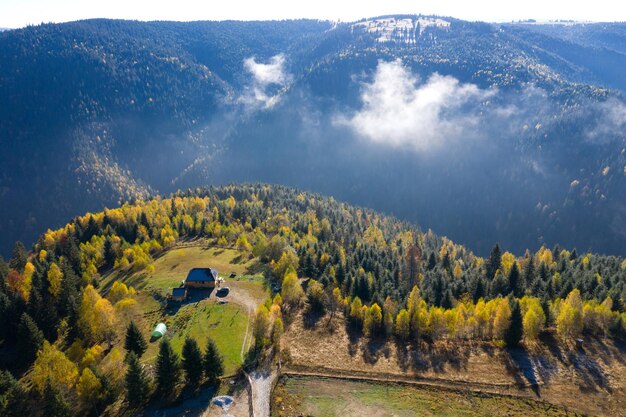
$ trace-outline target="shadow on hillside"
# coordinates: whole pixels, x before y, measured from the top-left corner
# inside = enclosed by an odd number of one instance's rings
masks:
[[[303,326],[306,330],[310,330],[316,328],[318,323],[325,314],[314,309],[307,308],[302,317],[303,322]]]
[[[586,337],[583,345],[577,347],[564,345],[557,340],[553,334],[546,334],[541,337],[542,342],[540,350],[530,350],[524,348],[508,349],[504,360],[506,368],[509,373],[520,386],[530,385],[537,396],[540,396],[540,384],[549,383],[559,370],[559,363],[580,379],[578,386],[584,392],[612,391],[609,379],[600,362],[605,366],[611,366],[612,360],[617,360],[623,363],[623,345],[619,347],[619,341],[615,345],[618,355],[606,341],[600,338]]]
[[[361,344],[361,353],[363,358],[366,363],[371,364],[375,364],[380,359],[381,355],[387,357],[389,356],[389,347],[384,338],[374,338],[366,340],[368,342]]]
[[[406,344],[399,342],[395,343],[396,354],[398,366],[404,371],[412,370],[415,372],[433,371],[439,373],[443,373],[450,369],[457,371],[466,370],[471,350],[465,346],[461,346],[449,343],[436,343],[421,341],[417,343]]]
[[[358,346],[361,336],[361,332],[357,330],[354,326],[350,324],[346,324],[346,332],[349,340],[348,347],[348,352],[351,357],[355,356],[358,352]]]
[[[537,398],[541,396],[539,385],[539,380],[536,372],[540,367],[536,366],[535,359],[529,355],[526,349],[522,348],[514,348],[505,350],[508,354],[505,358],[505,366],[509,374],[514,378],[517,385],[521,387],[528,385],[530,385]]]
[[[569,361],[574,368],[576,375],[582,379],[582,383],[579,387],[582,391],[593,392],[597,392],[600,388],[612,392],[608,378],[604,371],[597,361],[586,354],[583,348],[570,351],[566,354]]]
[[[203,300],[210,298],[214,288],[189,288],[187,293],[187,297],[184,301],[178,302],[172,301],[168,301],[166,309],[166,314],[170,315],[174,315],[184,306],[190,304],[196,304]]]
[[[104,293],[107,294],[110,290],[114,282],[121,281],[129,287],[133,287],[137,290],[142,290],[146,288],[147,282],[147,273],[145,272],[134,273],[132,270],[128,270],[126,271],[115,271],[116,276],[115,280],[111,279],[104,285],[99,285],[99,290]],[[99,280],[103,281],[104,279]]]

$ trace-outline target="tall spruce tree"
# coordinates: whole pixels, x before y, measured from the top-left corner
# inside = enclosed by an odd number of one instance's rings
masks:
[[[45,386],[43,398],[43,417],[71,417],[73,414],[69,405],[62,394],[61,394],[53,385],[49,378]]]
[[[19,357],[20,365],[26,365],[31,363],[35,358],[37,353],[43,344],[44,340],[44,336],[42,331],[38,327],[31,317],[27,313],[23,313],[20,319],[17,336],[17,353]]]
[[[28,395],[25,389],[18,382],[9,371],[0,370],[0,415],[8,417],[18,417],[27,415],[27,409]]]
[[[134,322],[135,321],[131,321],[127,328],[125,340],[125,348],[129,353],[134,352],[140,358],[147,349],[147,343],[144,337]]]
[[[535,270],[534,259],[532,255],[530,255],[523,272],[523,278],[520,284],[521,288],[519,296],[523,295],[527,288],[531,287],[534,283],[535,279]]]
[[[513,264],[509,272],[508,281],[509,285],[508,289],[508,293],[512,293],[515,297],[519,297],[522,295],[523,291],[520,281],[520,274],[519,269],[517,265],[517,262],[513,262]]]
[[[170,395],[174,390],[180,378],[180,365],[178,355],[174,352],[168,339],[164,339],[160,345],[156,363],[156,375],[157,391],[162,394]]]
[[[224,371],[223,362],[222,358],[213,340],[210,338],[208,338],[206,350],[204,357],[204,367],[205,375],[208,380],[211,384],[215,384],[220,376],[222,376]]]
[[[496,272],[501,266],[501,251],[499,246],[496,242],[496,245],[492,249],[491,253],[486,265],[486,275],[488,280],[492,280],[495,276]]]
[[[128,353],[128,369],[125,378],[127,397],[128,403],[134,406],[141,404],[148,398],[149,390],[149,378],[139,361],[138,356],[133,352]]]
[[[203,372],[203,361],[202,354],[195,340],[188,337],[185,340],[182,352],[182,364],[186,378],[190,386],[194,387],[198,386],[202,378]]]
[[[26,249],[20,240],[15,243],[12,253],[12,256],[9,262],[9,267],[18,271],[22,272],[27,262],[27,253]]]
[[[511,314],[510,325],[505,334],[505,342],[508,347],[514,347],[518,346],[522,338],[523,332],[523,320],[522,316],[519,302],[515,299],[513,299],[511,310]]]

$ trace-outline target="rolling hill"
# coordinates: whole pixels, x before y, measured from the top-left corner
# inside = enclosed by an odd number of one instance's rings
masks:
[[[0,329],[0,411],[18,416],[55,406],[77,416],[105,412],[109,415],[158,412],[171,404],[226,392],[236,396],[238,402],[248,401],[242,369],[252,376],[257,368],[267,383],[272,357],[280,358],[286,376],[304,377],[315,396],[303,403],[301,391],[284,381],[273,404],[285,400],[289,409],[326,407],[329,386],[343,391],[341,401],[369,404],[367,396],[349,396],[345,380],[358,379],[377,403],[383,387],[398,395],[381,409],[403,411],[419,406],[434,410],[437,398],[453,392],[452,409],[465,410],[468,401],[480,401],[483,414],[502,403],[516,412],[531,410],[552,413],[586,412],[619,415],[624,393],[624,339],[626,335],[626,262],[623,258],[571,251],[557,246],[516,255],[494,247],[486,260],[450,240],[390,216],[289,187],[258,184],[244,184],[181,191],[167,198],[158,197],[74,218],[64,226],[41,235],[30,253],[17,246],[8,264],[0,259],[0,317],[6,325]],[[198,389],[174,371],[178,357],[188,358],[187,339],[206,349],[210,337],[223,359],[225,382],[220,389],[210,377]],[[166,297],[192,267],[216,267],[231,292],[218,298],[212,289],[188,289],[188,299],[171,303]],[[136,400],[129,389],[131,322],[145,340],[138,354],[149,395]],[[147,340],[156,323],[166,323],[167,331],[162,339]],[[163,366],[163,346],[169,346],[174,357],[171,369]],[[401,399],[411,393],[424,397],[420,404]],[[172,376],[173,385],[163,393],[163,375]],[[252,398],[257,386],[251,376]],[[265,403],[269,407],[270,388]]]

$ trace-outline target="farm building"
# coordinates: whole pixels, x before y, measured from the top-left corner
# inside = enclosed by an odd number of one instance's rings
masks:
[[[218,271],[214,269],[210,268],[192,268],[189,272],[184,282],[185,287],[206,288],[214,288],[218,279]]]
[[[186,299],[187,295],[187,289],[184,287],[181,287],[177,288],[173,288],[172,291],[171,295],[169,296],[169,300],[174,301],[183,301]]]
[[[151,340],[155,340],[164,336],[167,330],[166,324],[162,323],[158,323],[151,335]]]

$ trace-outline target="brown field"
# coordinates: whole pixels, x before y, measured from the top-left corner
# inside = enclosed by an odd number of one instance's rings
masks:
[[[284,368],[287,372],[315,376],[338,376],[372,378],[381,381],[399,381],[422,385],[509,395],[547,402],[589,415],[626,416],[626,347],[609,339],[586,339],[582,348],[565,349],[555,341],[552,335],[546,335],[538,345],[524,349],[506,350],[485,342],[440,341],[433,344],[422,343],[418,346],[402,346],[392,342],[370,341],[347,332],[343,319],[339,316],[329,328],[325,317],[314,324],[298,316],[289,327],[283,342],[288,363]]]
[[[284,377],[274,391],[272,414],[278,417],[287,417],[303,415],[321,417],[341,416],[346,417],[376,416],[381,417],[443,416],[499,416],[503,417],[542,416],[574,416],[579,414],[551,404],[530,399],[492,394],[476,393],[471,391],[455,390],[405,384],[312,377]]]

